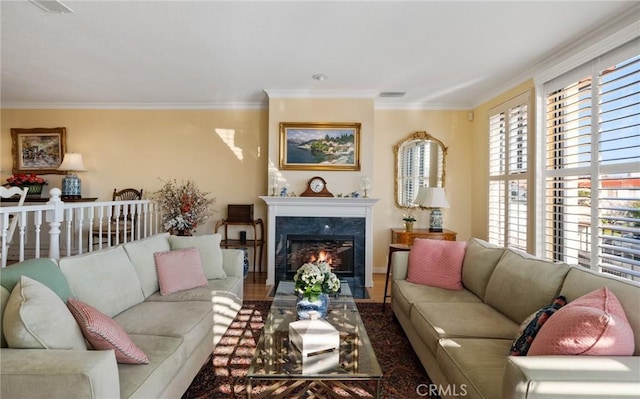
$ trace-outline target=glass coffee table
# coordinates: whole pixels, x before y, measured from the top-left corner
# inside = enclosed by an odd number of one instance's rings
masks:
[[[296,321],[296,298],[293,282],[280,282],[247,374],[247,386],[248,398],[297,398],[314,397],[343,398],[347,395],[354,397],[367,397],[380,398],[382,372],[348,285],[342,284],[340,294],[330,297],[329,310],[326,320],[338,330],[340,338],[340,347],[336,350],[319,353],[303,358],[301,354],[289,341],[289,323]],[[252,390],[256,381],[268,381],[272,383],[253,396]]]

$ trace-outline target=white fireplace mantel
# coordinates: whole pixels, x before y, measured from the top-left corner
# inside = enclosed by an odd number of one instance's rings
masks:
[[[350,198],[328,197],[293,197],[259,196],[268,205],[267,242],[267,285],[274,285],[275,267],[275,235],[276,217],[281,216],[296,217],[354,217],[365,218],[365,285],[370,288],[373,284],[373,271],[372,267],[373,251],[373,207],[378,200],[373,198]]]

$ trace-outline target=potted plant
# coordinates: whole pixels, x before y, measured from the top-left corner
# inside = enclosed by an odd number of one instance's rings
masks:
[[[405,229],[408,233],[413,231],[413,225],[416,221],[416,219],[413,215],[413,209],[409,208],[406,214],[404,215],[403,220],[405,223]]]
[[[330,265],[327,262],[321,261],[314,263],[304,263],[296,272],[294,279],[295,285],[294,292],[298,294],[297,311],[299,319],[306,319],[310,318],[309,312],[314,311],[318,312],[320,319],[326,316],[328,308],[328,295],[332,293],[337,293],[340,288],[340,282],[336,274],[331,271]]]
[[[164,228],[172,234],[188,236],[195,232],[198,225],[210,217],[210,207],[215,201],[215,199],[208,198],[209,192],[201,192],[194,181],[188,180],[180,184],[175,180],[163,181],[164,185],[155,195],[158,201],[162,211],[162,221]]]
[[[15,186],[23,188],[28,186],[27,198],[40,198],[43,188],[43,186],[47,184],[47,180],[38,176],[34,174],[17,174],[11,176],[7,179],[7,183],[11,186]]]

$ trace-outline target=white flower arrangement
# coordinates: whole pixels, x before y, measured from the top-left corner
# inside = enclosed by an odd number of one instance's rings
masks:
[[[305,263],[297,270],[294,276],[295,287],[294,291],[311,301],[317,301],[320,294],[329,294],[338,292],[340,288],[340,281],[335,273],[332,272],[329,264],[323,261],[315,263]]]

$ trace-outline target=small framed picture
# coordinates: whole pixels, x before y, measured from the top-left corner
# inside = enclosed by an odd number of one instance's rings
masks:
[[[280,127],[280,154],[279,165],[282,170],[313,170],[360,171],[360,139],[361,123],[301,123],[281,122]]]
[[[11,128],[12,146],[13,168],[12,172],[15,174],[23,173],[42,174],[65,174],[66,172],[56,170],[62,162],[66,149],[66,128],[62,127],[56,128],[35,128],[29,129],[15,128]]]

